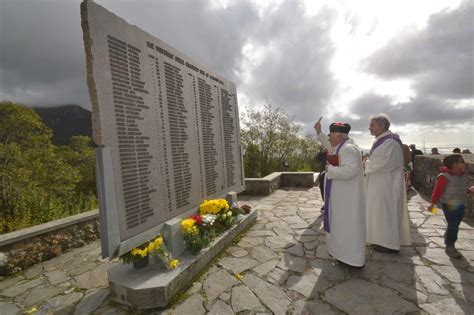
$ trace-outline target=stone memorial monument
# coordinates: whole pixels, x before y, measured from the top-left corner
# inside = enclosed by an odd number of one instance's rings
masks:
[[[116,257],[143,243],[161,233],[175,256],[182,253],[182,240],[179,236],[179,220],[195,211],[204,199],[218,198],[230,193],[234,196],[245,189],[240,137],[239,117],[235,84],[160,40],[108,11],[94,2],[85,0],[81,5],[81,16],[87,65],[87,75],[92,107],[93,139],[99,147],[97,151],[97,171],[100,206],[101,239],[103,257]],[[111,275],[121,282],[115,289],[125,291],[120,293],[132,305],[144,297],[129,288],[140,285],[139,291],[143,293],[143,282],[150,283],[148,274],[133,275],[133,284],[126,285],[127,271],[109,271],[109,281],[114,291]],[[169,301],[167,297],[155,303],[144,303],[149,307],[164,306]],[[179,285],[174,283],[172,292],[163,295],[171,295]],[[181,275],[179,281],[183,282],[190,277]],[[169,274],[166,281],[173,281]]]

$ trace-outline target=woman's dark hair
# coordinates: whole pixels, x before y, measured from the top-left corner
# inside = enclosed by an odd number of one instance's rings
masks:
[[[458,162],[463,161],[463,159],[462,155],[458,154],[451,154],[447,156],[442,160],[443,165],[449,169],[451,169],[454,164]]]

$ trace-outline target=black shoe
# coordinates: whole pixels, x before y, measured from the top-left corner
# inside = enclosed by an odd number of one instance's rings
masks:
[[[396,250],[388,248],[378,245],[373,245],[372,247],[375,251],[383,253],[391,253],[396,254],[394,253],[399,253],[399,250]]]

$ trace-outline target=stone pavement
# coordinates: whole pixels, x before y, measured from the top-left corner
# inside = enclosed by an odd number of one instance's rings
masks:
[[[464,256],[460,259],[452,259],[445,255],[443,241],[445,222],[442,212],[434,215],[424,210],[428,203],[412,190],[409,195],[409,206],[413,246],[403,248],[399,254],[380,254],[368,248],[366,266],[362,270],[349,268],[335,262],[327,253],[320,209],[322,203],[318,188],[308,189],[281,189],[266,197],[240,197],[240,203],[247,203],[259,209],[259,217],[256,224],[237,242],[226,251],[169,309],[154,312],[158,314],[272,314],[391,314],[395,313],[430,314],[474,314],[474,222],[466,220],[462,223],[457,247]],[[40,314],[125,314],[136,313],[110,301],[105,270],[117,261],[107,262],[101,260],[98,242],[70,252],[31,268],[25,272],[0,280],[0,314],[21,314],[25,312]]]

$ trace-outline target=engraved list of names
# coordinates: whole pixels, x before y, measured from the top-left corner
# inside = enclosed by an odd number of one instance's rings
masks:
[[[111,149],[112,166],[116,196],[120,238],[122,242],[198,206],[202,200],[218,197],[230,191],[241,192],[244,188],[244,179],[241,155],[239,121],[236,90],[234,84],[158,39],[121,19],[95,3],[89,1],[82,4],[82,22],[88,71],[88,81],[93,110],[93,137],[97,144]]]

